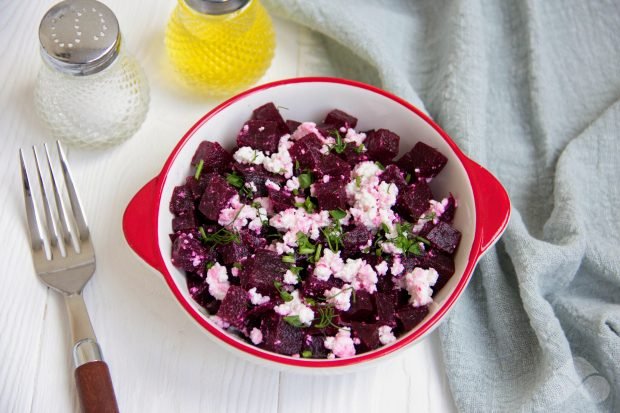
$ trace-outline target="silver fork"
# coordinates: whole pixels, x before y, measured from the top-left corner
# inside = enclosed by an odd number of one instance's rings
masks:
[[[60,142],[56,143],[61,169],[70,203],[70,209],[63,198],[57,173],[53,166],[47,144],[44,145],[45,165],[41,162],[36,147],[32,147],[45,215],[45,220],[40,216],[33,196],[31,182],[27,169],[23,150],[19,150],[27,219],[29,230],[34,268],[40,280],[45,284],[63,295],[68,314],[72,337],[76,384],[82,408],[85,413],[101,412],[118,412],[117,405],[108,367],[104,361],[90,321],[82,294],[82,290],[95,271],[95,255],[84,212],[70,172],[68,163]],[[48,192],[45,177],[49,177],[53,195],[53,202]]]

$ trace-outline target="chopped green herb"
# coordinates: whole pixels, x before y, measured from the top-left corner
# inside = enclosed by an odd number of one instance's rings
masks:
[[[359,154],[360,154],[365,150],[365,146],[363,143],[361,144],[355,148],[355,152]]]
[[[242,177],[234,172],[232,173],[227,173],[226,176],[226,181],[231,185],[239,189],[244,187],[244,181]]]
[[[228,244],[232,242],[239,243],[241,242],[238,233],[229,230],[225,228],[221,228],[217,231],[212,234],[207,234],[202,226],[198,228],[202,238],[205,243],[211,243],[215,245]]]
[[[323,306],[318,308],[319,318],[319,322],[314,326],[318,328],[323,329],[331,325],[337,328],[340,328],[332,322],[335,315],[334,307],[330,305],[326,305],[328,306]]]
[[[380,168],[378,169],[385,170],[385,166],[380,162],[379,161],[375,161],[375,164]]]
[[[304,300],[306,303],[307,304],[311,306],[315,306],[316,305],[316,301],[313,299],[309,297],[305,297]]]
[[[194,176],[196,180],[199,180],[202,170],[204,166],[204,160],[201,159],[199,163],[196,168],[196,171]]]
[[[347,212],[339,208],[340,209],[332,210],[329,212],[332,218],[336,220],[338,220],[342,219],[346,217]]]
[[[312,351],[308,350],[304,350],[301,354],[302,357],[305,358],[312,358],[313,354],[312,355]]]
[[[406,177],[405,178],[406,183],[410,183],[412,177],[411,173],[407,173]]]
[[[208,262],[206,265],[207,270],[212,269],[210,268],[214,267],[215,263],[211,262]]]
[[[293,263],[293,265],[296,261],[294,256],[290,255],[285,255],[283,256],[282,257],[282,262],[287,263]]]
[[[362,187],[361,186],[361,178],[360,176],[356,176],[355,179],[357,189],[358,188]]]
[[[313,213],[316,207],[315,205],[310,198],[311,197],[306,197],[305,201],[303,202],[298,202],[294,204],[296,207],[300,207],[305,209],[308,213]]]
[[[233,262],[233,267],[238,269],[242,269],[243,267],[241,263],[239,262],[235,262],[234,264]]]
[[[434,211],[422,217],[422,219],[426,220],[427,221],[431,221],[435,219],[436,218],[436,214]]]
[[[296,171],[300,170],[300,164],[298,160],[296,160],[295,163],[295,169]]]
[[[252,202],[251,206],[256,209],[262,208],[263,207],[261,203],[257,201],[253,201],[255,202]]]
[[[274,281],[274,286],[280,295],[282,299],[286,302],[289,302],[293,300],[293,296],[287,291],[282,288],[282,283],[278,281]]]
[[[299,190],[297,188],[293,190],[292,192],[296,197],[299,193]]]
[[[304,327],[304,323],[302,323],[298,315],[292,315],[290,316],[285,316],[283,319],[288,323],[294,327],[295,327],[299,328]]]
[[[297,238],[298,252],[303,255],[310,255],[315,253],[317,246],[312,243],[307,235],[301,232],[297,232]]]
[[[332,145],[330,149],[335,151],[336,153],[341,154],[346,149],[347,145],[347,143],[343,141],[341,136],[339,132],[337,130],[330,133],[335,138],[336,142]]]
[[[303,267],[293,266],[288,269],[294,274],[294,275],[299,276],[299,275],[304,268]]]
[[[302,189],[304,189],[309,188],[313,181],[313,176],[309,173],[303,173],[298,176],[299,186]]]

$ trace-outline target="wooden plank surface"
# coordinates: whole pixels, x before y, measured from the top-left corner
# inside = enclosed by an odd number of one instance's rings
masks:
[[[85,298],[114,381],[121,412],[316,412],[345,411],[404,412],[409,411],[448,412],[454,410],[445,379],[437,337],[434,333],[423,343],[382,364],[354,374],[325,377],[282,373],[239,360],[210,341],[182,311],[160,278],[139,261],[128,248],[121,232],[121,218],[125,206],[140,186],[156,175],[167,155],[186,130],[218,101],[197,97],[176,86],[163,46],[164,27],[175,1],[110,0],[106,3],[116,12],[128,49],[136,55],[145,69],[151,86],[151,106],[145,124],[131,140],[117,147],[102,151],[69,150],[69,158],[89,219],[97,255],[97,273],[85,291]],[[0,89],[0,180],[5,195],[0,200],[0,228],[4,242],[0,257],[0,412],[72,412],[78,410],[69,351],[68,327],[62,301],[38,282],[33,272],[27,241],[16,149],[47,141],[45,130],[33,113],[32,90],[40,62],[38,54],[37,29],[40,18],[53,2],[40,0],[23,2],[0,0],[0,29],[8,41],[1,43],[0,76],[4,83]],[[275,20],[278,43],[274,63],[261,82],[289,77],[313,75],[336,75],[318,35],[287,22]]]

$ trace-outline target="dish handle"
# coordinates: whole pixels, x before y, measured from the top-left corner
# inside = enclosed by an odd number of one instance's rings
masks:
[[[165,266],[158,248],[157,243],[158,236],[157,231],[157,208],[154,204],[157,198],[158,177],[155,177],[140,189],[128,204],[123,217],[123,231],[128,244],[135,252],[140,257],[148,264],[159,271],[163,273]]]
[[[508,223],[511,212],[511,204],[506,190],[495,176],[486,169],[471,160],[467,168],[470,175],[470,180],[474,185],[476,204],[476,212],[477,226],[480,230],[481,234],[480,251],[480,256],[494,245],[504,231]]]

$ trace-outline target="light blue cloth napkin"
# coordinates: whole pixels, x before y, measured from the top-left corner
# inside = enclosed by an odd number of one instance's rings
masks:
[[[494,172],[508,189],[515,211],[503,239],[481,261],[469,287],[440,330],[447,374],[457,407],[462,411],[619,412],[620,406],[620,9],[615,1],[550,0],[504,1],[486,0],[368,1],[354,0],[263,0],[271,12],[323,33],[331,58],[342,76],[372,83],[395,93],[427,111],[470,156]]]

